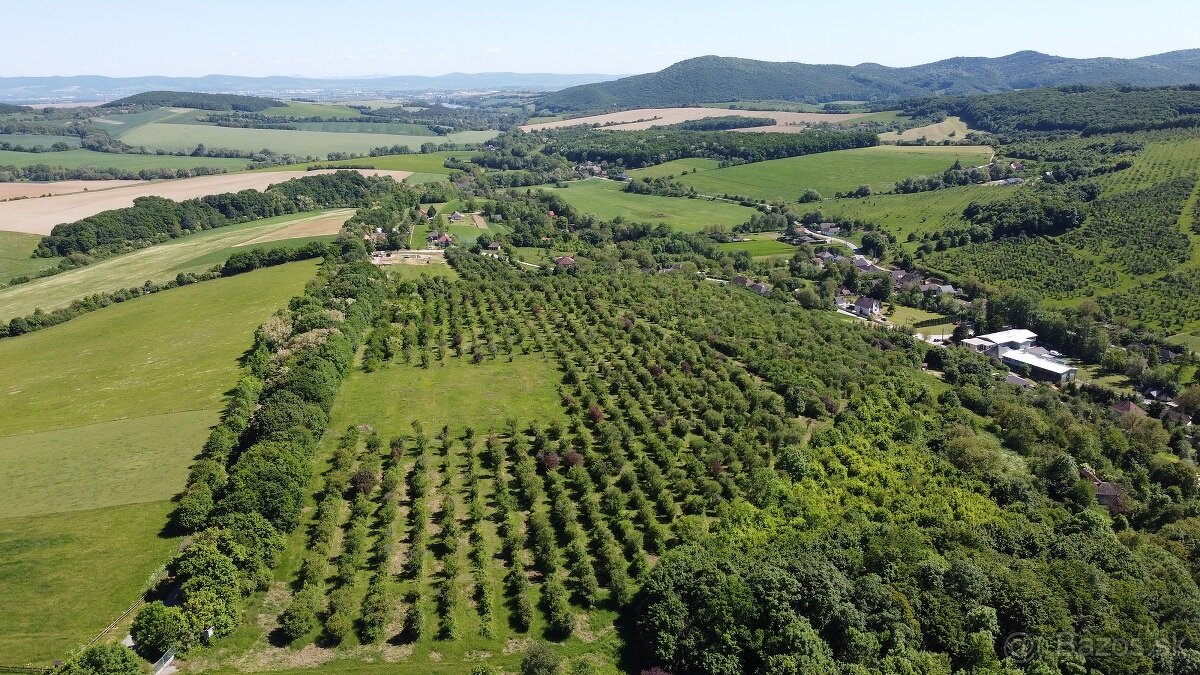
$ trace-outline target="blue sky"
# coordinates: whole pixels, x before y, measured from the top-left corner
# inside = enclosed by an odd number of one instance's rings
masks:
[[[592,3],[567,0],[416,2],[406,0],[349,2],[246,0],[66,2],[4,2],[4,38],[0,42],[0,76],[78,75],[202,75],[206,74],[344,76],[496,71],[630,74],[657,70],[682,59],[705,54],[815,63],[910,65],[956,56],[998,56],[1027,48],[1070,57],[1115,56],[1127,58],[1199,46],[1200,3],[1173,1],[995,0],[987,3],[911,0],[835,2],[740,0],[736,1],[606,0]]]

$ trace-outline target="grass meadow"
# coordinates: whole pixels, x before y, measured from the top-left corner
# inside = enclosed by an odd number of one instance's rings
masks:
[[[4,283],[16,276],[32,274],[57,265],[58,259],[36,258],[30,257],[35,250],[42,237],[39,235],[15,232],[0,231],[0,283]]]
[[[590,179],[585,181],[571,183],[565,188],[549,188],[581,212],[594,214],[607,220],[620,216],[629,221],[667,224],[674,230],[685,232],[698,232],[711,225],[722,225],[729,228],[748,221],[754,210],[727,202],[634,194],[622,192],[624,183],[599,179]]]
[[[28,147],[40,147],[47,148],[55,144],[60,142],[76,148],[80,147],[81,143],[81,138],[74,136],[50,135],[20,134],[0,134],[0,143],[8,143]]]
[[[305,285],[317,264],[305,261],[180,288],[114,305],[46,330],[0,341],[0,362],[5,364],[0,411],[0,536],[0,652],[6,664],[47,664],[96,634],[140,596],[149,575],[168,559],[179,543],[162,535],[173,496],[178,492],[211,424],[217,422],[224,394],[238,378],[237,360],[250,343],[254,329]]]
[[[984,165],[992,156],[992,149],[983,147],[925,146],[879,146],[822,153],[741,165],[681,176],[680,181],[708,195],[735,194],[766,200],[781,198],[787,201],[796,201],[807,189],[815,189],[826,197],[832,197],[836,192],[854,190],[858,185],[869,184],[875,192],[890,190],[894,182],[908,176],[940,174],[957,160],[968,166]]]
[[[431,153],[414,153],[322,162],[321,165],[330,167],[347,166],[359,167],[364,166],[381,170],[390,170],[411,171],[417,174],[437,174],[441,180],[451,172],[443,165],[447,158],[454,157],[468,159],[474,153],[469,151],[444,151]],[[285,171],[304,170],[309,163],[277,166],[264,169],[264,171]]]
[[[792,256],[795,252],[797,247],[779,241],[772,237],[757,235],[749,235],[746,241],[722,243],[718,245],[719,248],[728,251],[746,251],[756,258],[765,258],[781,256]]]
[[[265,241],[249,247],[240,245],[287,228],[309,219],[319,218],[329,214],[343,214],[348,219],[353,210],[342,209],[282,216],[205,231],[100,261],[91,265],[22,284],[0,289],[0,321],[26,315],[38,308],[49,311],[69,304],[72,300],[95,293],[139,286],[148,281],[164,283],[173,279],[180,273],[202,272],[225,261],[233,251],[250,248],[270,248],[282,246],[299,246],[314,240],[330,241],[334,235]],[[0,257],[0,279],[8,271],[7,262]]]

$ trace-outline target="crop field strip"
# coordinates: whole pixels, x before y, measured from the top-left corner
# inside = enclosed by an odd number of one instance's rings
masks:
[[[90,265],[0,289],[0,321],[26,315],[38,308],[48,311],[67,305],[74,300],[91,294],[142,285],[146,282],[163,283],[182,273],[201,272],[222,263],[232,252],[250,247],[299,246],[311,240],[306,232],[300,239],[273,239],[255,242],[265,237],[281,236],[290,229],[315,221],[349,217],[353,212],[344,208],[329,211],[292,214],[204,231],[96,262]],[[0,258],[0,272],[9,269],[4,260]],[[332,235],[325,235],[322,240],[332,239]]]
[[[48,663],[95,634],[139,596],[149,575],[177,549],[177,540],[161,535],[188,467],[219,412],[222,395],[236,377],[236,362],[254,328],[313,276],[313,263],[297,263],[177,289],[105,308],[65,324],[32,334],[0,341],[0,362],[6,363],[0,410],[0,462],[7,468],[0,476],[0,590],[0,651],[8,663]]]

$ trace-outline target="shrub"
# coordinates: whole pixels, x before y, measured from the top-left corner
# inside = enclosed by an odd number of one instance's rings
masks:
[[[136,615],[130,630],[130,633],[139,653],[148,659],[157,659],[169,649],[180,646],[186,629],[184,620],[177,607],[167,607],[160,601],[154,601],[143,606]]]
[[[61,669],[56,671],[60,675],[139,675],[143,672],[142,663],[132,651],[118,644],[97,644],[88,647],[80,654]]]
[[[532,645],[521,662],[520,675],[555,675],[561,664],[561,658],[543,643],[539,642]]]
[[[294,642],[316,629],[319,623],[317,614],[320,608],[319,594],[315,587],[308,587],[295,594],[289,606],[279,615],[280,633],[288,643]]]

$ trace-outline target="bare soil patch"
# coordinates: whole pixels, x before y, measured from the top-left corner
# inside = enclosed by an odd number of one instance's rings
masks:
[[[343,225],[354,213],[352,209],[341,209],[330,213],[299,219],[281,228],[237,245],[244,246],[267,242],[306,237],[337,234]]]
[[[471,214],[471,218],[476,227],[482,229],[488,229],[488,225],[485,219],[482,215],[475,213],[477,214]]]
[[[378,255],[373,255],[370,261],[379,266],[398,265],[415,265],[446,264],[444,253],[440,251],[416,251],[396,250],[398,251],[382,252]]]
[[[613,130],[642,130],[657,126],[662,126],[715,117],[733,116],[776,119],[776,124],[772,126],[756,127],[738,130],[749,132],[798,132],[820,122],[835,123],[847,121],[862,117],[867,114],[832,114],[771,111],[735,110],[715,108],[654,108],[635,110],[521,126],[523,131],[534,131],[572,126],[600,124],[601,128]]]
[[[46,196],[60,195],[81,192],[91,192],[126,186],[144,184],[142,180],[99,180],[95,181],[75,180],[42,182],[18,182],[0,183],[0,201],[17,198],[38,198]]]
[[[132,206],[135,198],[146,196],[158,196],[178,201],[207,195],[238,191],[247,189],[262,190],[272,185],[292,179],[319,173],[332,173],[333,169],[314,171],[291,171],[225,174],[166,181],[146,182],[94,192],[80,192],[42,198],[0,202],[0,231],[13,231],[47,235],[56,224],[72,222],[104,211]],[[387,175],[399,181],[410,176],[412,172],[369,169],[353,169],[365,175]]]

